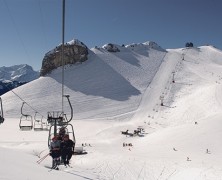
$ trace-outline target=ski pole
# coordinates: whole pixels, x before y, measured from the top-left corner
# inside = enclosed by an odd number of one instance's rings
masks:
[[[47,150],[49,148],[42,150],[38,155],[39,159],[41,155],[45,150]]]
[[[37,161],[35,162],[40,163],[43,159],[43,158],[47,157],[45,156],[41,158]]]
[[[49,154],[48,152],[48,154],[44,156],[36,162],[39,164],[45,159],[46,159],[46,158]]]
[[[38,165],[39,164],[50,154],[48,154],[46,155],[37,161]]]

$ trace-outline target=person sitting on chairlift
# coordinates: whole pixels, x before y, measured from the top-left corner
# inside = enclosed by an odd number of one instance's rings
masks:
[[[64,163],[64,165],[69,165],[69,162],[71,158],[74,151],[74,145],[75,145],[73,141],[70,138],[69,140],[69,135],[67,134],[65,134],[63,138],[63,141],[61,143],[61,154],[62,160]]]
[[[62,141],[65,134],[66,134],[66,130],[65,127],[61,127],[59,130],[59,140],[61,140]]]
[[[52,142],[50,144],[50,156],[54,159],[56,159],[60,157],[61,156],[61,152],[60,147],[61,142],[58,138],[58,136],[54,136],[52,139]]]

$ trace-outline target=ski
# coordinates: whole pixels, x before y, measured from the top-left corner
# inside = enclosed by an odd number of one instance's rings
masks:
[[[70,168],[74,168],[68,164],[65,164],[67,165],[63,165],[67,168],[69,167]]]

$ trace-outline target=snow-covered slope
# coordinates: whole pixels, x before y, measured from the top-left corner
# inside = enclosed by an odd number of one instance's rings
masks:
[[[105,119],[109,118],[128,119],[137,108],[141,100],[141,96],[152,80],[159,67],[162,62],[166,52],[148,48],[144,49],[140,52],[128,50],[125,46],[119,53],[110,53],[104,49],[93,49],[89,56],[89,60],[81,65],[74,65],[65,69],[65,94],[69,94],[72,102],[75,113],[75,119],[93,119],[97,118]],[[42,114],[46,114],[48,111],[57,110],[61,110],[61,69],[57,69],[47,77],[41,77],[13,91],[38,110],[43,110]],[[19,115],[21,101],[18,101],[18,97],[15,96],[13,92],[11,92],[3,96],[5,106],[8,107],[5,114],[10,116],[10,117]],[[11,102],[17,102],[12,105]]]
[[[90,143],[92,147],[86,146],[87,155],[73,157],[71,164],[73,168],[66,169],[61,166],[61,171],[48,173],[43,167],[51,165],[51,157],[46,158],[40,165],[36,165],[37,155],[43,157],[47,152],[47,132],[37,132],[19,131],[18,127],[19,119],[19,111],[22,103],[20,99],[24,100],[36,110],[44,114],[48,111],[61,109],[61,69],[56,70],[49,76],[40,78],[16,89],[2,96],[6,120],[0,127],[1,154],[5,154],[5,158],[9,152],[18,166],[0,170],[5,179],[13,179],[11,171],[17,174],[17,179],[36,179],[40,177],[50,180],[56,178],[60,179],[64,177],[68,179],[106,179],[131,180],[138,179],[161,180],[165,179],[172,180],[205,180],[209,179],[218,180],[222,179],[222,144],[220,140],[222,133],[222,115],[221,111],[222,101],[222,73],[222,52],[211,46],[204,46],[196,48],[172,49],[165,51],[150,47],[144,42],[134,49],[118,46],[119,52],[109,52],[103,48],[92,49],[88,62],[66,68],[65,75],[65,93],[70,95],[74,111],[74,119],[73,123],[77,140],[77,144]],[[140,136],[128,137],[122,135],[120,131],[128,130],[132,132],[140,126],[145,130]],[[34,110],[27,106],[24,111],[34,115]],[[1,161],[4,161],[7,166],[12,161],[1,157]],[[123,143],[131,143],[134,145],[123,147]],[[19,162],[21,158],[25,158],[25,163]],[[18,171],[26,171],[30,173],[22,174]],[[64,110],[69,112],[67,103]],[[160,106],[161,98],[164,106]],[[19,158],[15,155],[19,151]]]

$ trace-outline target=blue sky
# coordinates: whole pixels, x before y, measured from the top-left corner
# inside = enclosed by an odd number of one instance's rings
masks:
[[[183,48],[186,42],[193,42],[194,46],[199,46],[209,44],[213,45],[222,50],[222,41],[221,37],[222,27],[221,21],[222,13],[222,0],[66,0],[66,16],[65,41],[69,41],[73,39],[78,39],[84,43],[90,48],[97,46],[101,46],[107,43],[125,44],[136,43],[141,43],[147,41],[154,41],[164,48]],[[0,33],[1,48],[0,53],[0,67],[21,64],[28,64],[38,71],[41,67],[42,61],[44,54],[62,42],[62,0],[0,0],[0,20],[1,24]]]

